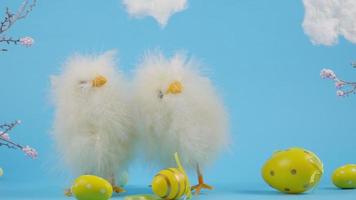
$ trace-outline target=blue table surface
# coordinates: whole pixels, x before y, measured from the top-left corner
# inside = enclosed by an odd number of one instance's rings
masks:
[[[225,184],[215,185],[215,189],[212,191],[205,191],[199,196],[194,196],[193,199],[206,200],[214,199],[225,200],[239,200],[237,199],[246,200],[254,200],[261,199],[265,200],[274,199],[272,200],[284,199],[295,200],[293,199],[304,200],[315,200],[319,199],[332,200],[336,199],[345,200],[354,200],[356,197],[356,190],[341,190],[336,188],[331,185],[320,185],[315,189],[304,194],[296,195],[286,195],[273,190],[265,185],[249,183],[250,184],[243,184],[239,183],[237,184]],[[73,198],[64,197],[63,193],[64,185],[53,185],[46,183],[20,183],[0,181],[0,199],[4,200],[21,199],[30,199],[28,200],[37,199],[75,199]],[[148,186],[140,185],[129,185],[124,188],[128,192],[113,196],[112,199],[122,199],[129,195],[146,194],[150,194],[150,189]]]

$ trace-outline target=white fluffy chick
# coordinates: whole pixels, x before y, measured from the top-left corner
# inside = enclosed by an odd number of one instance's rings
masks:
[[[200,193],[201,189],[212,189],[212,187],[204,183],[201,169],[215,159],[218,153],[228,145],[229,136],[228,131],[228,118],[223,104],[212,84],[208,78],[201,75],[198,64],[189,60],[183,55],[177,54],[170,59],[166,59],[160,52],[157,52],[146,55],[136,72],[134,83],[134,92],[133,96],[135,107],[136,124],[142,140],[142,145],[146,154],[147,152],[148,160],[165,167],[169,167],[174,166],[173,154],[178,151],[184,165],[191,169],[196,169],[198,177],[199,184],[192,187],[196,194]]]
[[[99,56],[85,56],[77,55],[72,57],[66,62],[60,75],[52,77],[52,82],[53,98],[55,106],[55,117],[53,135],[59,152],[64,162],[70,168],[74,175],[92,174],[102,177],[110,181],[115,192],[120,192],[124,190],[115,184],[115,177],[119,177],[126,171],[131,152],[133,137],[130,130],[132,127],[132,121],[129,114],[129,103],[127,87],[123,75],[115,70],[114,52],[107,52]]]

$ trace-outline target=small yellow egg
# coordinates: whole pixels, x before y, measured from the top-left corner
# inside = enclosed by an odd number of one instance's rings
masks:
[[[262,169],[262,175],[267,184],[283,193],[296,194],[305,192],[317,185],[323,173],[323,165],[320,159],[313,153],[309,151],[302,148],[290,148],[290,149],[279,151],[274,154],[265,164]]]
[[[152,183],[152,187],[153,193],[162,198],[163,199],[180,199],[183,195],[187,193],[187,184],[188,184],[186,175],[178,169],[176,168],[169,168],[159,172],[153,179]]]
[[[181,164],[178,154],[179,153],[175,153],[174,155],[178,168],[169,168],[162,170],[153,178],[152,183],[152,190],[154,194],[163,199],[168,200],[172,200],[179,199],[185,196],[185,199],[191,199],[192,195],[191,194],[191,189],[189,180],[187,174],[186,174],[184,169]]]
[[[112,195],[113,190],[111,184],[106,180],[100,177],[91,175],[84,175],[77,178],[71,188],[71,190],[76,199],[81,200],[108,200]]]
[[[4,169],[0,168],[0,178],[3,174],[3,170]]]
[[[333,180],[334,185],[342,189],[356,189],[356,164],[347,164],[349,165],[345,165],[335,170],[332,177],[332,182]]]

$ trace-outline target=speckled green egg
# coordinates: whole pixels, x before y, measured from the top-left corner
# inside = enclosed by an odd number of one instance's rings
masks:
[[[332,180],[335,186],[342,189],[356,189],[356,164],[347,164],[335,170],[332,177]]]
[[[312,152],[302,148],[289,148],[289,149],[276,152],[265,164],[262,169],[262,175],[267,184],[279,191],[285,193],[296,194],[305,192],[316,186],[320,179],[323,173],[323,165],[320,159]]]

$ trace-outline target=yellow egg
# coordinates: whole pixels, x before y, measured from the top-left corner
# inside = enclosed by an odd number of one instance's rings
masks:
[[[0,168],[0,178],[3,174],[3,170],[4,169]]]
[[[317,185],[323,173],[323,165],[320,159],[313,153],[307,150],[300,148],[290,148],[290,149],[279,151],[274,154],[265,164],[262,169],[262,175],[264,180],[272,187],[280,191],[285,193],[296,194],[305,192]]]
[[[160,171],[156,176],[155,176],[152,182],[152,189],[154,193],[155,194],[163,199],[178,199],[182,197],[187,191],[186,192],[188,181],[187,183],[187,178],[183,172],[176,168],[171,168]]]
[[[111,184],[106,180],[100,177],[91,175],[84,175],[77,178],[71,188],[71,190],[76,199],[81,200],[108,200],[112,195],[113,190]]]
[[[188,177],[185,172],[185,171],[180,162],[180,160],[178,154],[179,153],[175,153],[174,155],[178,168],[170,168],[162,170],[154,177],[151,186],[152,184],[152,190],[154,194],[161,198],[166,200],[170,200],[179,199],[184,196],[187,197],[184,199],[191,199],[191,190],[190,183]]]
[[[336,186],[343,189],[356,189],[356,164],[347,164],[349,165],[345,165],[335,170],[332,177],[332,180],[335,186]]]

